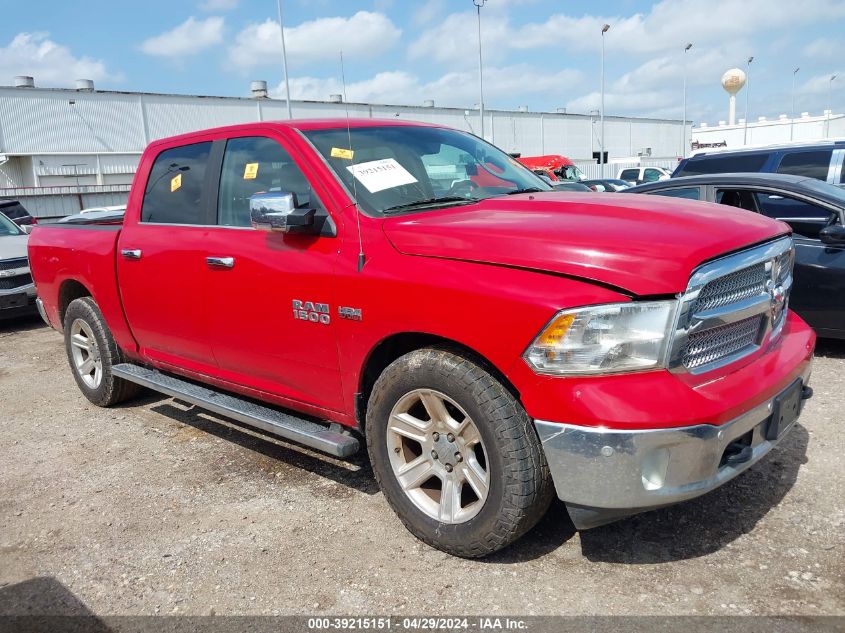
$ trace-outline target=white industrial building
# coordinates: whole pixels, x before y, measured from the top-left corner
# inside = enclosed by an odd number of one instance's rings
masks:
[[[840,139],[845,137],[845,115],[826,111],[817,115],[812,115],[808,112],[802,112],[800,117],[790,118],[785,113],[776,118],[759,117],[756,121],[749,121],[747,127],[743,118],[733,125],[721,120],[717,125],[700,124],[692,129],[692,148],[718,147],[737,148],[748,146],[761,146],[794,142],[809,142],[830,139]]]
[[[195,130],[244,122],[287,119],[286,102],[267,98],[265,82],[253,82],[252,98],[237,98],[125,92],[95,90],[92,81],[79,80],[77,89],[36,88],[31,78],[18,77],[15,86],[0,86],[0,198],[19,198],[35,217],[55,217],[75,212],[83,207],[123,203],[143,149],[151,140]],[[523,108],[518,111],[485,109],[485,137],[502,149],[524,155],[562,154],[571,158],[590,175],[597,176],[601,137],[598,113],[530,112]],[[684,139],[680,120],[606,116],[607,159],[606,176],[613,176],[621,166],[642,163],[667,166],[675,165]],[[395,118],[436,123],[476,133],[479,127],[478,110],[435,107],[432,101],[418,107],[352,103],[344,104],[336,94],[327,101],[293,101],[293,118],[345,117],[348,109],[350,117]]]

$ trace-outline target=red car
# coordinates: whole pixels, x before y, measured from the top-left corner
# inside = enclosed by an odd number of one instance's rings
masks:
[[[35,227],[28,249],[44,318],[64,335],[70,365],[81,392],[96,405],[114,406],[146,386],[333,455],[347,456],[365,444],[382,492],[409,530],[427,543],[458,556],[482,556],[508,545],[538,522],[555,494],[566,503],[576,527],[586,528],[707,493],[760,460],[792,427],[807,396],[815,336],[787,307],[794,249],[788,226],[751,213],[685,200],[557,193],[532,172],[478,137],[442,127],[370,119],[269,122],[228,127],[155,141],[141,158],[122,225],[79,222]]]

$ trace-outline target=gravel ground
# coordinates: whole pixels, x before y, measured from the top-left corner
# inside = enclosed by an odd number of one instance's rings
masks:
[[[387,507],[363,458],[344,463],[258,435],[167,398],[149,394],[127,406],[106,410],[92,406],[78,392],[66,362],[61,336],[34,319],[0,322],[0,607],[0,613],[91,611],[97,614],[472,614],[845,614],[845,439],[841,399],[845,393],[845,341],[820,343],[812,381],[816,393],[790,436],[761,463],[721,489],[702,498],[582,533],[575,532],[561,504],[554,505],[539,527],[509,549],[481,562],[453,558],[415,541]]]

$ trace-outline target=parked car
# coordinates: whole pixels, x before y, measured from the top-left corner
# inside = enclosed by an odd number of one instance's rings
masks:
[[[457,130],[406,121],[326,119],[243,124],[154,141],[142,155],[122,225],[46,224],[32,234],[29,253],[46,321],[63,333],[70,367],[82,394],[100,407],[118,404],[144,386],[341,458],[365,446],[384,497],[411,532],[430,545],[459,556],[480,557],[506,546],[537,523],[555,494],[564,501],[577,528],[584,529],[710,492],[762,459],[793,426],[807,397],[815,333],[786,306],[792,279],[792,239],[786,225],[758,215],[654,196],[574,196],[552,192],[540,178],[486,141]],[[446,170],[466,175],[437,196],[431,181]]]
[[[113,213],[115,212],[124,213],[126,209],[126,205],[111,205],[113,206],[108,206],[92,207],[83,209],[79,212],[80,214],[99,213]]]
[[[593,189],[581,182],[567,181],[556,181],[552,183],[554,191],[583,192],[593,192]]]
[[[544,155],[542,156],[525,157],[519,156],[517,160],[538,175],[544,175],[548,177],[553,181],[580,181],[585,179],[584,175],[571,159],[561,155]]]
[[[581,182],[589,187],[597,187],[599,191],[610,192],[618,192],[630,188],[631,185],[625,180],[613,179],[592,179],[583,181]]]
[[[746,148],[731,150],[713,150],[701,151],[681,161],[673,173],[674,177],[724,173],[778,173],[813,178],[833,184],[845,184],[845,141],[825,141],[803,144],[774,145],[760,148]]]
[[[36,312],[36,293],[31,274],[27,254],[27,244],[29,236],[15,223],[8,218],[0,212],[0,319],[18,316]]]
[[[708,201],[752,211],[787,223],[793,229],[795,244],[795,284],[789,305],[823,337],[845,338],[845,190],[812,178],[774,174],[723,174],[674,178],[669,181],[639,186],[628,192]]]
[[[669,170],[661,167],[639,167],[635,168],[627,168],[619,170],[616,179],[624,181],[633,186],[647,182],[652,182],[669,179],[673,173]]]
[[[112,208],[92,209],[84,210],[76,214],[66,216],[58,220],[57,223],[88,224],[122,224],[123,219],[125,212],[125,206]]]
[[[554,181],[544,174],[537,174],[540,178],[550,186],[554,191],[572,191],[591,192],[595,190],[580,182],[566,181]]]
[[[37,224],[36,220],[18,200],[0,200],[0,212],[20,226],[28,226]]]

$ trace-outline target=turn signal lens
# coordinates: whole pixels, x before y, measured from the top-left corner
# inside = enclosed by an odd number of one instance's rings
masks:
[[[546,326],[524,355],[526,362],[538,373],[561,375],[582,375],[623,372],[657,368],[663,366],[677,305],[677,301],[651,301],[601,305],[562,311]]]

